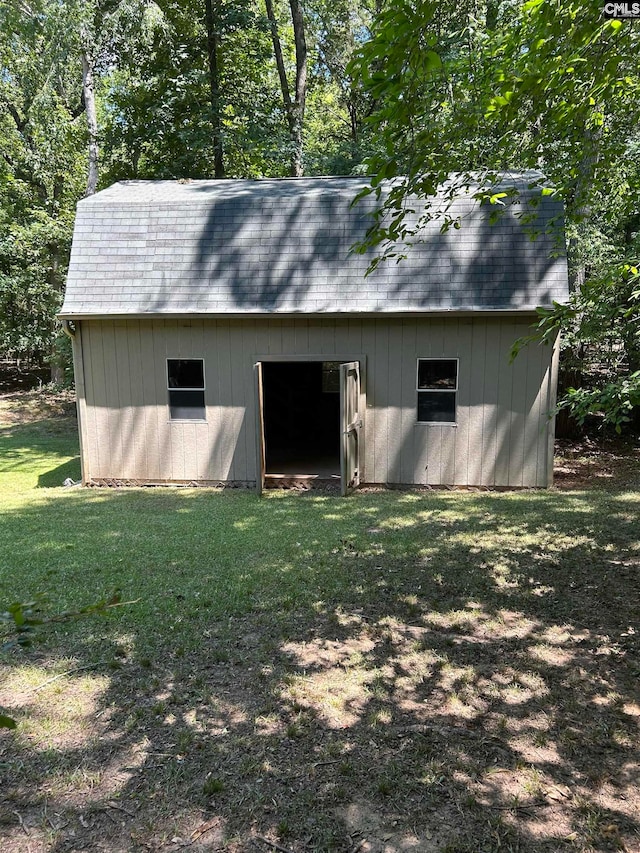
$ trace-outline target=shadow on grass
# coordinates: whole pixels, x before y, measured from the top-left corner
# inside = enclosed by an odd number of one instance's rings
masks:
[[[78,456],[70,460],[45,473],[38,476],[38,488],[53,488],[63,486],[66,479],[70,478],[76,482],[80,480],[81,474],[80,461],[80,457]]]
[[[78,479],[80,475],[79,451],[77,434],[71,430],[76,421],[68,418],[54,418],[30,422],[25,424],[0,425],[0,476],[15,473],[33,473],[38,479],[38,486],[45,487],[61,485],[67,476]],[[65,460],[57,467],[43,474],[42,470],[62,456]],[[58,479],[58,470],[62,478]]]
[[[4,761],[12,782],[4,787],[11,808],[0,832],[7,850],[19,849],[25,834],[12,814],[18,813],[32,835],[59,853],[80,848],[143,850],[267,850],[261,836],[289,850],[535,851],[639,849],[638,791],[638,558],[637,495],[630,493],[366,494],[347,501],[327,496],[273,495],[262,501],[245,492],[111,491],[44,494],[35,505],[0,518],[4,595],[12,578],[23,577],[27,595],[54,587],[61,607],[95,598],[114,585],[138,603],[110,616],[53,630],[39,652],[42,661],[62,659],[65,671],[89,666],[41,689],[19,686],[20,659],[9,661],[17,676],[14,713],[25,721],[26,735],[4,735]]]

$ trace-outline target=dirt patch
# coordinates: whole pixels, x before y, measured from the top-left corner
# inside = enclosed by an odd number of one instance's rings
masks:
[[[18,391],[14,390],[0,394],[0,425],[9,426],[23,426],[47,420],[67,421],[69,423],[60,425],[73,429],[72,421],[76,419],[76,400],[74,391],[48,388],[42,388],[28,391]]]
[[[16,391],[23,391],[39,390],[45,385],[50,382],[51,376],[50,368],[33,366],[34,367],[18,367],[16,363],[6,362],[0,361],[0,394],[10,393]]]
[[[640,439],[636,437],[621,438],[583,439],[573,441],[557,440],[554,469],[554,487],[560,489],[609,488],[640,488]]]

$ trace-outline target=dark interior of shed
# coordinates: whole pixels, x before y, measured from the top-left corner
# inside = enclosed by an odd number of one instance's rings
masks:
[[[263,362],[263,389],[266,474],[283,474],[322,478],[337,478],[340,473],[339,447],[340,427],[339,364],[335,362],[310,361],[306,362]]]

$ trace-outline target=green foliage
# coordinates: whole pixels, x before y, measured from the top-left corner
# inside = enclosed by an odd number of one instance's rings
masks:
[[[205,19],[202,4],[191,0],[178,6],[170,4],[148,7],[138,39],[128,41],[120,53],[118,65],[102,78],[100,90],[104,158],[103,185],[122,178],[205,178],[213,176],[213,147],[208,86]],[[216,6],[224,153],[227,176],[236,177],[285,176],[289,169],[289,141],[264,6],[256,0],[231,0]],[[366,3],[340,3],[334,7],[318,0],[306,8],[310,59],[309,99],[304,137],[307,172],[320,174],[349,173],[361,163],[360,125],[365,103],[345,70],[349,59],[371,16]],[[281,15],[280,33],[288,71],[295,64],[291,23]]]
[[[625,263],[606,269],[600,276],[589,278],[581,289],[574,291],[566,305],[555,303],[552,309],[538,308],[539,319],[530,335],[515,342],[512,352],[512,359],[529,343],[551,344],[560,333],[565,370],[586,379],[587,387],[568,387],[558,406],[558,410],[567,409],[578,423],[583,426],[589,416],[596,415],[603,425],[614,427],[618,433],[633,420],[633,410],[640,405],[640,272],[637,265]]]
[[[88,136],[83,95],[83,56],[90,61],[95,76],[99,131],[100,187],[124,178],[208,178],[214,175],[214,145],[208,71],[205,7],[201,0],[149,3],[145,0],[71,1],[34,0],[26,14],[22,4],[0,2],[0,353],[41,361],[59,361],[54,318],[62,300],[76,202],[86,191],[88,161]],[[213,3],[218,47],[221,121],[226,171],[229,176],[255,178],[289,173],[290,145],[264,7],[260,0],[224,0]],[[370,110],[371,98],[355,82],[346,67],[358,43],[367,37],[374,3],[312,0],[305,11],[309,50],[309,97],[304,135],[308,173],[348,174],[359,168],[368,143],[362,132],[362,117]],[[280,33],[288,72],[294,64],[293,35],[285,4],[275,4],[283,26]]]
[[[42,624],[42,619],[38,617],[39,604],[36,600],[30,602],[15,602],[8,606],[7,610],[0,614],[0,620],[5,626],[9,624],[12,630],[16,632],[16,636],[4,641],[3,650],[7,650],[16,645],[26,648],[32,644],[32,631],[35,626]]]
[[[225,784],[222,780],[212,776],[208,776],[203,783],[203,793],[207,796],[211,796],[223,792],[225,789]]]
[[[115,590],[111,595],[99,601],[77,609],[69,609],[56,614],[47,614],[44,609],[46,601],[46,596],[41,596],[29,602],[15,602],[9,605],[6,611],[0,613],[0,622],[5,628],[5,638],[2,648],[3,652],[16,646],[25,647],[32,646],[35,628],[49,624],[67,621],[81,617],[105,612],[109,609],[121,604],[120,590]]]
[[[56,280],[52,285],[54,259],[53,252],[67,254],[70,245],[71,227],[67,217],[55,218],[37,204],[20,209],[7,200],[0,214],[0,351],[36,361],[45,359],[50,351],[54,325],[54,316],[61,303],[59,276],[65,271],[60,259]]]
[[[373,187],[386,178],[402,176],[385,209],[389,216],[401,210],[401,203],[409,191],[429,196],[446,182],[450,198],[469,186],[489,187],[497,174],[516,170],[541,168],[572,214],[586,204],[596,189],[608,188],[610,176],[621,191],[632,164],[623,154],[629,133],[637,126],[639,77],[635,60],[640,40],[632,28],[615,29],[586,3],[554,1],[518,8],[508,3],[462,4],[424,2],[389,6],[376,18],[374,38],[363,44],[352,68],[379,105],[368,121],[380,135],[381,146],[368,162],[374,176]],[[403,218],[375,234],[377,243],[404,236]],[[608,172],[607,165],[616,164],[615,175]],[[432,214],[446,216],[446,208]]]
[[[363,159],[371,149],[372,140],[363,118],[372,110],[372,97],[357,81],[351,71],[351,62],[362,41],[369,38],[375,6],[374,2],[351,2],[347,0],[313,0],[306,5],[309,31],[312,37],[311,73],[307,103],[307,117],[305,131],[305,164],[308,173],[326,175],[364,173]]]
[[[73,358],[72,343],[71,338],[60,329],[57,329],[53,340],[53,344],[50,353],[50,361],[51,365],[57,368],[57,375],[54,381],[59,388],[66,389],[72,389],[74,385]]]
[[[614,382],[608,382],[597,387],[589,388],[569,388],[564,398],[559,404],[558,409],[568,408],[579,424],[583,425],[588,416],[602,414],[604,423],[613,426],[617,433],[621,433],[623,425],[631,421],[632,410],[640,404],[640,370],[633,373]]]
[[[188,2],[149,7],[144,17],[141,35],[123,46],[117,68],[103,76],[100,91],[106,165],[102,181],[106,184],[120,178],[204,178],[213,176],[213,145],[207,67],[206,33],[203,3]],[[221,98],[227,171],[230,175],[255,176],[283,168],[274,162],[273,153],[278,150],[277,136],[281,129],[276,111],[277,91],[266,84],[264,71],[269,68],[271,44],[259,6],[247,0],[236,1],[217,5],[216,24],[220,40]]]
[[[640,141],[637,128],[640,124],[640,32],[631,24],[604,20],[596,2],[549,0],[518,4],[488,0],[484,4],[423,2],[385,6],[375,21],[373,38],[363,44],[351,68],[377,105],[367,122],[380,141],[368,162],[378,198],[382,179],[397,178],[362,249],[378,246],[378,262],[402,258],[402,242],[414,239],[422,223],[409,227],[405,215],[407,194],[431,197],[440,189],[444,204],[428,205],[424,219],[440,218],[443,230],[464,226],[450,213],[450,202],[463,190],[499,208],[506,197],[517,194],[517,187],[508,188],[510,171],[539,170],[531,182],[562,199],[566,209],[569,259],[573,291],[569,307],[556,306],[529,340],[547,341],[562,330],[564,368],[577,369],[595,393],[572,394],[562,403],[581,418],[587,405],[618,426],[633,406],[633,373],[640,367],[637,300],[629,293],[630,273],[640,252]],[[507,188],[505,198],[492,189],[499,175]]]
[[[77,69],[73,65],[73,48],[66,35],[68,21],[64,8],[47,0],[39,0],[32,16],[21,15],[13,4],[0,5],[0,105],[0,282],[0,352],[40,361],[49,356],[54,328],[54,316],[60,304],[72,229],[74,206],[82,187],[84,131],[78,117],[81,108]]]

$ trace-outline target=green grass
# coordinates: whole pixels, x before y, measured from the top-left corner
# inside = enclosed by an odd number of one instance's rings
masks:
[[[366,608],[373,589],[390,616],[415,617],[432,610],[431,620],[459,627],[478,618],[468,602],[499,595],[507,605],[521,607],[562,592],[553,571],[561,560],[565,569],[592,570],[597,577],[604,568],[615,578],[615,549],[637,547],[640,498],[637,492],[457,494],[375,493],[344,500],[336,497],[273,493],[260,500],[251,492],[236,490],[224,492],[179,489],[93,490],[37,487],[54,470],[77,476],[72,446],[54,437],[47,454],[41,441],[30,457],[22,434],[11,453],[0,453],[0,595],[4,601],[47,593],[54,608],[64,609],[95,600],[116,587],[138,603],[107,619],[112,630],[135,634],[135,653],[150,652],[171,637],[186,650],[201,642],[201,631],[222,619],[254,613],[332,612],[337,608]],[[575,602],[559,599],[555,605],[560,619],[573,620]],[[618,588],[612,583],[602,590],[604,605],[618,606]]]
[[[132,489],[126,490],[62,488],[64,477],[79,478],[77,442],[67,422],[54,419],[0,427],[0,600],[8,602],[46,594],[49,613],[88,604],[119,588],[126,605],[103,615],[43,628],[33,652],[4,654],[6,690],[15,700],[11,711],[21,722],[11,762],[19,780],[9,794],[35,827],[39,797],[59,797],[59,811],[70,789],[92,791],[87,803],[124,797],[137,816],[126,832],[146,839],[144,819],[157,839],[185,833],[192,810],[221,820],[229,850],[241,850],[255,828],[294,849],[349,849],[362,836],[381,837],[390,814],[397,823],[392,844],[409,849],[411,832],[435,838],[433,850],[558,850],[569,836],[574,849],[615,849],[616,838],[637,839],[640,825],[601,791],[605,775],[634,803],[632,763],[638,756],[638,571],[640,494],[636,488],[512,493],[370,492],[343,499],[325,494],[269,493],[262,500],[243,490]],[[570,786],[571,796],[551,800],[536,833],[522,819],[554,785]],[[118,757],[130,769],[127,782],[112,784],[107,770]],[[84,668],[40,689],[47,677]],[[119,824],[106,822],[115,848]],[[20,785],[31,791],[31,807],[22,802]],[[79,767],[91,782],[78,784]]]
[[[477,617],[467,609],[468,600],[502,592],[505,602],[534,602],[540,588],[558,592],[552,569],[561,559],[565,567],[599,572],[608,548],[637,546],[639,498],[636,493],[455,495],[367,494],[346,502],[334,497],[273,493],[261,501],[248,491],[208,492],[193,490],[140,490],[20,489],[17,483],[0,503],[0,594],[4,600],[47,593],[59,609],[87,603],[118,586],[125,598],[140,601],[108,621],[138,635],[137,645],[162,644],[168,633],[189,647],[200,640],[195,630],[213,621],[254,612],[331,611],[338,606],[365,607],[373,586],[386,598],[389,615],[419,615],[427,608],[443,614],[437,600],[445,599],[444,617],[454,626]],[[32,472],[13,471],[8,480],[34,480]],[[610,604],[615,604],[617,589],[602,590]],[[573,613],[568,606],[563,615],[569,621]],[[615,576],[615,563],[607,568]]]

